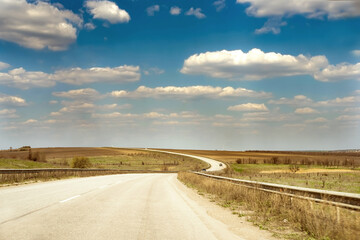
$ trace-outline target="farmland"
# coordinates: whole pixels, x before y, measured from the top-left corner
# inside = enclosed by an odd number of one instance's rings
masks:
[[[219,174],[227,176],[249,180],[259,181],[305,187],[356,193],[360,193],[360,152],[272,152],[248,151],[244,152],[236,151],[215,151],[193,150],[171,150],[179,152],[212,158],[226,163],[230,168],[224,172]]]
[[[91,168],[113,169],[136,170],[149,170],[176,171],[191,170],[207,168],[207,164],[201,161],[187,157],[165,154],[167,153],[159,153],[149,152],[144,150],[134,149],[106,148],[35,148],[31,149],[31,153],[27,150],[0,151],[0,168],[67,168],[71,166],[71,162],[74,157],[87,157],[91,164]],[[29,153],[33,156],[31,161],[29,159]]]

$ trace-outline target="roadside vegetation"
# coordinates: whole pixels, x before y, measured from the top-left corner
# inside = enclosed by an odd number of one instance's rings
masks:
[[[256,190],[237,185],[227,182],[219,181],[194,174],[192,173],[182,172],[178,174],[179,180],[183,182],[188,186],[197,189],[201,195],[205,195],[220,205],[231,209],[233,213],[253,223],[263,229],[269,230],[277,237],[288,239],[342,239],[353,240],[357,239],[360,234],[360,213],[344,209],[338,209],[332,206],[324,205],[280,195]]]

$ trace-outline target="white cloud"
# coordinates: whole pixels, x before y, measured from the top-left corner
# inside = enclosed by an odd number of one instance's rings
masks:
[[[355,103],[360,102],[360,96],[350,96],[341,98],[338,97],[334,99],[324,101],[320,101],[316,103],[316,105],[321,106],[344,106],[351,105]]]
[[[198,18],[198,19],[202,19],[206,17],[205,14],[202,13],[201,10],[202,12],[201,8],[197,8],[195,9],[192,7],[184,14],[190,16],[192,15]]]
[[[360,114],[356,115],[342,115],[337,118],[337,120],[342,121],[356,121],[360,120]]]
[[[217,0],[212,4],[216,7],[216,11],[218,12],[225,8],[226,7],[226,3],[225,0]]]
[[[159,75],[164,73],[165,71],[162,69],[156,68],[158,67],[152,67],[154,68],[150,68],[146,70],[144,70],[144,74],[147,75],[156,74],[154,75]]]
[[[326,67],[326,68],[319,72],[315,73],[314,78],[317,80],[326,82],[330,82],[346,80],[360,80],[360,63],[354,64],[354,65],[346,63],[341,63],[343,64],[334,65],[330,65]]]
[[[25,106],[27,105],[26,101],[22,98],[14,96],[11,96],[3,94],[0,93],[0,104],[2,105],[19,106]]]
[[[283,26],[286,26],[287,24],[286,22],[282,21],[282,19],[278,17],[271,17],[273,18],[269,18],[262,28],[258,29],[255,30],[255,33],[258,34],[263,34],[271,32],[274,34],[279,34],[281,30],[280,28]]]
[[[156,125],[162,125],[160,126],[168,125],[172,126],[172,125],[176,126],[181,125],[198,125],[201,123],[194,121],[154,121],[153,124]]]
[[[296,114],[311,114],[318,113],[318,111],[314,109],[309,107],[304,107],[306,108],[297,108],[295,111]]]
[[[121,9],[113,2],[105,0],[101,0],[103,1],[87,1],[86,0],[85,5],[90,13],[92,14],[94,19],[101,19],[106,20],[113,24],[120,23],[126,23],[130,21],[130,15],[125,10]]]
[[[155,5],[148,7],[146,10],[148,16],[154,16],[155,12],[159,12],[160,10],[160,6],[158,5]]]
[[[40,1],[36,1],[33,3],[29,3],[25,0],[0,0],[0,39],[7,41],[14,42],[26,48],[39,49],[49,48],[50,50],[57,51],[67,49],[69,45],[75,41],[77,37],[77,27],[81,27],[82,23],[82,18],[70,11],[57,8],[56,6],[46,2]]]
[[[16,114],[16,109],[4,109],[0,110],[0,118],[16,118],[19,116],[17,115]]]
[[[115,83],[130,82],[138,81],[141,75],[140,72],[140,68],[137,66],[132,66],[122,65],[124,66],[113,67],[115,68],[107,67],[94,67],[86,69],[78,68],[74,68],[63,70],[59,70],[55,72],[52,76],[54,80],[70,84],[81,85],[81,84],[97,82],[111,82]]]
[[[22,68],[11,69],[13,70],[8,71],[8,73],[4,73],[0,72],[0,84],[2,84],[22,89],[27,89],[33,87],[50,87],[55,85],[55,81],[51,78],[51,75],[43,72],[35,71],[27,71],[21,67]]]
[[[65,106],[58,111],[61,113],[78,112],[92,112],[96,106],[92,103],[74,101],[76,102],[67,102],[63,101],[63,103]]]
[[[87,83],[100,82],[112,82],[117,83],[138,81],[141,75],[139,66],[130,66],[124,65],[112,68],[110,67],[94,67],[86,69],[78,68],[59,70],[52,74],[36,71],[26,71],[25,69],[21,68],[12,69],[6,73],[0,72],[0,84],[6,85],[22,89],[27,89],[33,87],[50,87],[55,85],[57,81],[69,84],[79,85]]]
[[[5,69],[10,67],[10,65],[4,62],[1,62],[0,60],[0,70]]]
[[[324,123],[328,121],[327,119],[322,117],[318,117],[318,118],[306,120],[305,122],[308,123]]]
[[[271,97],[271,93],[262,92],[258,92],[250,90],[244,88],[240,88],[224,87],[226,88],[207,86],[198,86],[178,87],[172,86],[151,88],[143,86],[139,86],[134,92],[129,92],[124,90],[116,91],[111,92],[110,95],[114,97],[123,98],[172,98],[176,97],[181,98],[195,98],[199,97],[208,98],[215,98],[238,97],[257,97],[264,98]]]
[[[335,19],[339,18],[360,16],[359,10],[355,5],[355,1],[339,1],[317,0],[316,1],[310,0],[278,0],[274,1],[262,0],[237,0],[236,2],[240,4],[250,4],[250,6],[246,8],[246,12],[249,16],[262,17],[266,17],[281,16],[290,17],[297,14],[303,15],[308,18],[320,18],[326,16],[331,19]]]
[[[351,51],[352,54],[357,57],[360,57],[360,50],[355,50]]]
[[[90,31],[90,30],[94,30],[96,27],[93,23],[89,22],[85,24],[84,27],[86,29]]]
[[[52,95],[58,97],[74,99],[94,99],[99,97],[100,95],[95,89],[87,88],[85,89],[81,89],[71,90],[64,92],[53,92]]]
[[[102,114],[92,114],[92,118],[103,118],[107,119],[118,118],[127,118],[132,119],[139,116],[140,115],[128,113],[112,112],[114,113]]]
[[[51,100],[50,99],[49,104],[57,104],[59,102],[56,100]]]
[[[308,105],[313,104],[313,100],[303,95],[297,95],[292,99],[284,98],[284,97],[277,100],[269,100],[268,102],[269,104],[286,105]]]
[[[351,107],[350,108],[346,108],[345,107],[344,112],[359,112],[360,114],[360,107]]]
[[[229,106],[227,110],[232,111],[268,111],[268,109],[265,105],[265,104],[247,103],[246,104],[242,104],[233,106]]]
[[[265,53],[259,49],[253,49],[246,53],[240,50],[228,51],[226,50],[196,54],[191,56],[185,60],[181,72],[185,74],[202,74],[217,78],[224,78],[240,80],[257,80],[274,77],[289,76],[312,74],[322,68],[327,66],[328,62],[326,56],[317,56],[309,58],[302,55],[294,56],[271,52]]]
[[[28,119],[27,121],[23,122],[23,124],[28,125],[30,125],[38,122],[38,120],[34,119]]]
[[[170,8],[170,14],[173,15],[177,15],[181,14],[181,10],[182,12],[181,8],[177,7],[178,6],[174,6]]]

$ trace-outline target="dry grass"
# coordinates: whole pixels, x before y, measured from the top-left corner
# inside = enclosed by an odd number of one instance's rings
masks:
[[[252,214],[248,214],[248,218],[263,229],[268,229],[284,238],[293,239],[303,239],[311,237],[317,239],[339,239],[356,240],[360,234],[360,213],[344,209],[340,209],[339,213],[335,207],[313,203],[304,200],[292,199],[288,197],[247,188],[227,182],[222,182],[190,173],[179,173],[178,178],[186,184],[208,194],[215,195],[218,202],[222,202],[222,206],[229,206],[234,209],[238,207],[244,211],[251,210]],[[282,234],[292,228],[297,234],[292,233]],[[305,231],[307,236],[303,235]],[[243,216],[243,213],[238,214]]]
[[[170,171],[199,170],[203,168],[207,168],[208,164],[196,159],[164,153],[151,152],[138,149],[104,148],[77,148],[36,148],[20,150],[4,151],[0,151],[0,168],[9,168],[9,164],[3,164],[11,159],[15,162],[21,161],[29,163],[24,165],[35,165],[30,162],[42,162],[47,163],[48,167],[67,168],[71,166],[73,157],[87,157],[91,164],[92,168],[132,170],[162,170],[166,169]]]
[[[53,172],[49,171],[34,172],[22,173],[0,174],[0,186],[6,186],[12,184],[24,183],[28,182],[47,181],[67,178],[78,177],[86,177],[102,175],[116,174],[120,174],[121,172],[116,171],[110,172],[112,171],[60,171],[58,170]],[[125,170],[123,173],[127,173]]]

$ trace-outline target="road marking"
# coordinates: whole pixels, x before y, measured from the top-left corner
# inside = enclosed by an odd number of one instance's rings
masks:
[[[80,195],[76,195],[76,196],[71,197],[61,201],[59,202],[62,203],[69,201],[78,197],[80,197]]]

